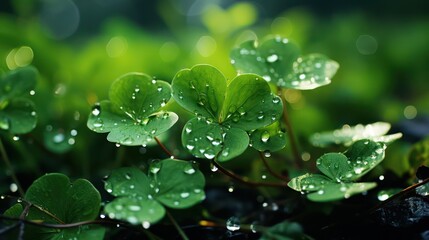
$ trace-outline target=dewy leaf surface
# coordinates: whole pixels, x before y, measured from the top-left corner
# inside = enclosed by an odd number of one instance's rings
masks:
[[[325,187],[307,195],[308,199],[313,201],[322,202],[332,201],[339,200],[350,197],[357,194],[362,193],[376,187],[376,183],[368,182],[364,182],[362,183],[337,183],[329,184],[325,185]]]
[[[262,76],[266,81],[275,83],[277,86],[281,87],[305,90],[313,89],[330,83],[332,78],[335,74],[339,66],[338,63],[320,54],[312,54],[300,57],[300,52],[298,47],[284,38],[276,37],[264,41],[259,45],[253,41],[244,42],[238,47],[231,51],[231,55],[232,63],[239,73],[254,73]]]
[[[34,90],[36,83],[37,70],[33,67],[23,67],[9,72],[1,77],[0,82],[0,130],[8,131],[13,134],[23,134],[29,132],[35,128],[37,121],[37,116],[33,102],[29,99],[25,97],[30,97],[30,91]]]
[[[159,109],[165,106],[171,97],[171,89],[169,84],[163,81],[153,79],[148,75],[137,73],[130,73],[121,77],[114,82],[111,87],[109,93],[110,100],[104,100],[94,107],[89,117],[87,124],[88,128],[96,132],[101,133],[109,132],[106,140],[130,146],[146,145],[155,137],[166,131],[177,122],[178,117],[174,112],[159,111]]]
[[[246,132],[269,125],[277,120],[282,112],[282,103],[280,98],[271,93],[269,85],[259,76],[252,74],[246,74],[240,75],[231,80],[228,86],[226,86],[226,79],[217,69],[209,65],[197,65],[192,68],[180,71],[172,81],[173,97],[182,107],[195,114],[196,118],[189,120],[182,131],[182,145],[196,157],[201,158],[213,159],[217,156],[220,161],[227,161],[239,155],[246,150],[249,143],[249,138]]]
[[[111,202],[107,204],[104,210],[110,218],[125,220],[133,224],[138,224],[146,222],[151,223],[155,223],[164,217],[165,213],[165,206],[178,209],[187,208],[200,202],[205,198],[204,188],[205,182],[204,175],[189,162],[169,159],[154,162],[150,165],[148,175],[136,168],[127,167],[114,170],[106,180],[105,189],[111,194],[117,197]]]
[[[324,174],[330,178],[335,181],[340,182],[346,179],[346,175],[350,173],[353,169],[351,165],[348,162],[348,157],[341,153],[327,153],[317,159],[316,165],[319,170]]]
[[[218,119],[224,102],[227,85],[226,80],[222,73],[215,68],[208,65],[197,65],[189,69],[183,69],[176,74],[172,83],[173,95],[174,99],[183,107],[192,113],[216,120]]]
[[[403,134],[399,133],[388,135],[384,135],[389,131],[391,127],[390,123],[382,122],[375,122],[375,123],[364,125],[360,124],[353,126],[345,125],[341,128],[336,130],[318,133],[313,134],[310,138],[310,142],[315,146],[321,147],[325,147],[334,144],[343,144],[347,146],[351,145],[354,142],[363,139],[370,139],[374,141],[388,143],[400,138]]]

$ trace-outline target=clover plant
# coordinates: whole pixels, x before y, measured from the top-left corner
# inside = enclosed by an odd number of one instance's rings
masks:
[[[145,149],[155,141],[171,158],[159,160],[157,156],[116,163],[104,181],[105,199],[101,198],[99,191],[87,180],[79,179],[72,181],[62,173],[49,173],[35,180],[25,193],[19,185],[22,196],[2,216],[19,224],[32,223],[23,236],[33,239],[103,239],[109,228],[103,224],[112,224],[142,232],[151,239],[157,239],[148,228],[156,224],[162,224],[166,215],[183,239],[188,238],[170,212],[183,212],[205,201],[207,172],[198,168],[206,169],[207,161],[197,162],[193,159],[209,159],[220,172],[244,184],[255,186],[281,187],[282,192],[286,186],[304,194],[310,201],[321,202],[340,201],[376,188],[377,182],[358,181],[383,161],[387,144],[402,137],[401,133],[387,135],[391,127],[389,123],[377,122],[368,125],[344,126],[340,129],[328,132],[315,133],[309,140],[312,145],[320,147],[348,148],[341,152],[329,150],[314,161],[307,162],[317,168],[321,173],[312,173],[304,166],[300,155],[290,156],[282,150],[289,147],[299,153],[294,143],[292,126],[288,119],[287,104],[282,89],[309,90],[329,84],[339,67],[338,63],[321,54],[302,55],[296,45],[287,39],[273,36],[262,41],[246,41],[235,48],[230,52],[231,62],[237,71],[236,77],[228,79],[214,66],[203,64],[180,70],[168,81],[157,80],[147,74],[134,72],[122,75],[111,84],[108,94],[108,99],[97,102],[91,109],[86,123],[88,128],[97,133],[107,133],[107,141],[122,145],[121,150],[137,147],[151,152],[153,148]],[[35,86],[37,72],[34,67],[24,67],[6,73],[0,80],[0,130],[14,135],[28,133],[35,128],[37,120],[34,104],[30,98]],[[219,164],[237,158],[245,152],[249,146],[264,154],[256,161],[262,161],[273,176],[280,180],[276,183],[254,181],[236,174]],[[286,221],[270,226],[249,227],[260,232],[260,239],[308,239],[299,223]],[[282,158],[295,161],[296,166],[287,161],[277,163],[287,165],[288,172],[297,177],[290,179],[284,174],[271,169],[265,158],[277,150]],[[173,155],[158,137],[171,129],[181,130],[181,137],[169,135],[169,143],[180,142]],[[428,141],[415,146],[412,153],[413,166],[426,161],[424,148]],[[70,150],[71,146],[50,144],[46,148],[56,154],[61,154]],[[19,184],[1,141],[0,150],[13,179]],[[240,230],[239,219],[233,216],[226,223],[229,231]],[[171,101],[192,114],[180,116],[172,111]],[[193,158],[186,160],[174,159],[183,150],[191,154]],[[52,129],[45,137],[51,139],[58,131]],[[209,218],[210,214],[204,211],[203,216]],[[76,137],[75,132],[66,137]],[[3,231],[14,228],[14,224]],[[209,223],[200,220],[201,225]],[[245,159],[249,163],[255,159]]]

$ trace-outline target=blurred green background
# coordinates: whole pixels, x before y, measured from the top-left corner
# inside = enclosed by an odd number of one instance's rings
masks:
[[[429,111],[429,33],[429,2],[416,0],[406,1],[287,1],[167,0],[153,1],[119,0],[1,0],[0,5],[0,73],[30,64],[36,66],[40,73],[38,84],[32,97],[36,104],[39,120],[36,130],[29,136],[21,136],[25,143],[8,141],[14,159],[22,174],[30,172],[36,175],[46,172],[59,171],[73,175],[88,176],[100,168],[108,169],[124,164],[138,164],[137,160],[120,157],[137,155],[150,159],[157,154],[144,148],[117,150],[112,143],[107,142],[104,135],[91,132],[86,126],[87,117],[93,104],[107,97],[109,86],[118,76],[133,71],[142,72],[170,82],[177,71],[203,62],[218,67],[230,80],[236,74],[229,60],[229,51],[240,43],[250,39],[262,39],[269,35],[280,35],[298,44],[304,54],[316,52],[324,54],[340,63],[340,69],[330,85],[310,91],[288,90],[287,100],[290,104],[290,114],[303,152],[315,159],[321,153],[308,144],[308,137],[314,132],[330,130],[346,124],[369,123],[386,120],[394,125],[428,115]],[[407,171],[408,163],[404,160],[410,145],[405,138],[390,148],[384,166],[400,175]],[[184,116],[172,131],[170,137],[164,136],[167,145],[174,149],[176,155],[189,157],[180,146],[180,130],[186,120],[186,114],[172,101],[167,107]]]

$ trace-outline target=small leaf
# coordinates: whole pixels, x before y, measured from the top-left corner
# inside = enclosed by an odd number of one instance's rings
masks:
[[[40,221],[48,223],[61,224],[58,219],[65,223],[73,223],[93,220],[98,216],[101,200],[100,194],[92,184],[85,179],[81,179],[71,182],[67,176],[57,173],[52,173],[45,175],[34,181],[25,194],[25,200],[42,208],[53,215],[49,215],[35,207],[31,207],[26,218],[27,220]],[[32,227],[27,229],[25,235],[34,239],[70,239],[63,236],[66,236],[78,239],[85,239],[90,236],[94,239],[103,239],[105,229],[94,227],[83,226],[67,229],[59,229],[53,232],[51,228]],[[6,216],[19,217],[23,210],[22,202],[13,206],[5,212]]]
[[[346,175],[350,177],[351,177],[352,167],[348,162],[348,159],[344,154],[340,153],[328,153],[324,155],[317,159],[317,163],[316,164],[319,170],[334,181],[339,182],[343,181],[343,180],[347,179]]]
[[[26,98],[30,95],[30,91],[34,89],[36,82],[37,70],[33,67],[24,67],[11,71],[0,78],[0,130],[4,130],[14,134],[24,134],[29,132],[35,128],[37,121],[37,115],[32,101]]]
[[[370,182],[365,182],[361,183],[339,183],[327,184],[324,188],[319,190],[316,192],[311,193],[307,195],[308,199],[312,201],[323,202],[339,200],[350,197],[357,194],[362,193],[376,187],[376,183]]]
[[[344,125],[341,129],[325,132],[313,134],[310,138],[310,142],[315,146],[321,147],[325,147],[334,144],[343,144],[347,146],[351,145],[354,142],[363,139],[368,139],[379,142],[389,143],[402,137],[402,133],[398,133],[389,135],[384,135],[390,130],[391,124],[384,122],[376,122],[371,124],[365,125],[359,124],[355,126]]]
[[[309,173],[296,177],[292,179],[288,182],[288,186],[296,191],[316,191],[324,188],[326,184],[331,184],[336,183],[333,180],[323,175],[317,174],[307,174]]]
[[[222,73],[215,68],[208,65],[197,65],[189,69],[185,69],[178,72],[172,82],[173,96],[176,101],[183,107],[194,114],[203,116],[210,119],[217,120],[219,117],[224,102],[227,85],[226,80]]]
[[[290,88],[304,90],[309,90],[313,89],[329,84],[331,81],[331,79],[335,74],[339,67],[338,63],[320,54],[311,54],[298,58],[293,64],[293,72],[287,76],[287,79],[281,87]]]
[[[331,79],[335,74],[339,66],[338,63],[320,54],[311,54],[306,56],[300,57],[300,53],[298,47],[285,38],[275,37],[264,41],[258,46],[256,42],[250,41],[242,43],[239,47],[232,50],[231,55],[232,62],[239,73],[254,73],[262,76],[266,81],[275,83],[277,86],[281,87],[305,90],[313,89],[330,83]]]
[[[61,154],[66,152],[70,150],[75,142],[74,136],[72,135],[71,131],[65,131],[64,129],[60,128],[56,128],[52,127],[54,128],[47,128],[45,132],[44,133],[44,144],[46,148],[55,153]]]
[[[37,70],[31,66],[26,66],[28,67],[19,68],[11,71],[2,76],[0,80],[0,103],[6,100],[13,99],[17,97],[22,97],[27,94],[29,94],[31,90],[34,90],[36,84]]]
[[[376,166],[384,159],[386,146],[384,143],[367,140],[363,139],[356,142],[343,154],[349,159],[349,163],[353,170],[348,173],[344,173],[341,179],[346,179],[350,181],[354,181],[364,175],[371,170]]]
[[[8,105],[4,110],[0,110],[0,129],[6,130],[13,134],[23,134],[27,133],[31,131],[36,127],[37,121],[37,115],[35,111],[34,105],[32,101],[28,99],[22,98],[18,98],[10,101]]]
[[[154,223],[163,218],[165,214],[165,206],[178,209],[187,208],[200,202],[205,198],[204,190],[205,180],[203,175],[198,169],[194,168],[190,162],[167,159],[161,161],[152,163],[149,168],[149,173],[146,175],[136,168],[122,168],[114,170],[110,175],[106,181],[105,188],[108,192],[117,197],[111,202],[107,204],[104,210],[112,218],[124,220],[132,224],[137,224],[145,222]]]
[[[166,131],[174,125],[178,121],[178,117],[174,112],[158,111],[169,101],[171,94],[171,89],[168,83],[158,80],[154,80],[146,74],[131,73],[123,76],[116,80],[112,85],[109,92],[110,101],[106,100],[95,105],[88,119],[87,126],[92,130],[99,133],[104,133],[108,132],[107,141],[119,143],[128,146],[147,145],[155,137]]]
[[[279,129],[279,124],[280,123],[276,122],[264,128],[258,129],[252,132],[250,136],[252,147],[261,152],[267,151],[274,152],[280,150],[284,148],[286,144],[286,134]]]

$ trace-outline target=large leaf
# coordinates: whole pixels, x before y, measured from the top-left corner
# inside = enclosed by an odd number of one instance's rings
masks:
[[[100,194],[91,183],[84,179],[79,179],[71,183],[67,176],[57,173],[52,173],[45,175],[34,181],[25,194],[25,200],[44,209],[52,215],[50,215],[33,206],[30,209],[26,219],[41,222],[59,224],[66,223],[73,223],[93,220],[98,216],[101,200]],[[81,227],[66,229],[58,229],[35,227],[27,229],[26,233],[33,239],[67,239],[72,238],[81,239],[85,239],[89,236],[94,237],[91,239],[103,239],[104,233],[104,228],[98,228],[81,226]],[[22,203],[18,203],[6,211],[4,215],[19,217],[23,210]]]
[[[96,132],[103,133],[109,132],[107,139],[109,141],[131,146],[142,145],[146,145],[155,137],[168,130],[178,120],[178,116],[172,112],[159,111],[160,108],[166,105],[171,96],[171,89],[169,84],[163,81],[158,80],[154,80],[148,75],[137,73],[131,73],[123,76],[116,80],[112,85],[109,92],[110,101],[106,100],[101,102],[93,108],[88,120],[87,125],[90,129]]]
[[[272,94],[268,84],[258,76],[253,74],[246,74],[240,75],[231,80],[228,86],[226,86],[226,79],[217,69],[209,65],[197,65],[192,68],[180,71],[172,81],[173,97],[182,107],[195,114],[196,118],[189,120],[184,127],[182,134],[182,145],[196,157],[201,158],[213,159],[217,156],[220,161],[227,161],[239,155],[246,150],[249,143],[249,138],[246,132],[269,125],[278,119],[282,112],[282,103],[279,97]]]
[[[384,135],[389,131],[391,127],[390,123],[382,122],[375,122],[375,123],[364,125],[360,124],[353,126],[345,125],[340,129],[336,129],[338,130],[316,133],[310,137],[310,141],[314,146],[325,147],[334,144],[343,144],[347,146],[358,140],[365,139],[370,139],[374,141],[388,143],[398,139],[403,135],[399,133],[388,135]]]
[[[165,211],[164,205],[168,207],[178,209],[187,208],[200,202],[206,197],[203,190],[205,183],[204,175],[189,162],[169,159],[150,164],[148,176],[136,168],[127,167],[114,170],[109,176],[106,181],[105,188],[109,193],[117,197],[112,201],[106,205],[104,210],[110,218],[125,220],[132,224],[147,223],[155,223],[164,217]]]
[[[254,73],[262,76],[266,81],[275,83],[277,86],[281,87],[305,90],[316,88],[330,83],[331,79],[335,74],[340,64],[320,54],[311,54],[306,56],[300,57],[300,52],[296,45],[283,38],[275,37],[264,41],[258,46],[257,42],[250,41],[242,43],[240,46],[232,50],[231,55],[232,62],[239,73]]]
[[[36,82],[37,70],[33,67],[25,67],[23,68],[19,68],[4,75],[0,80],[0,130],[4,130],[14,134],[23,134],[29,132],[35,128],[37,121],[37,115],[32,101],[26,98],[30,95],[30,91],[34,89]]]

